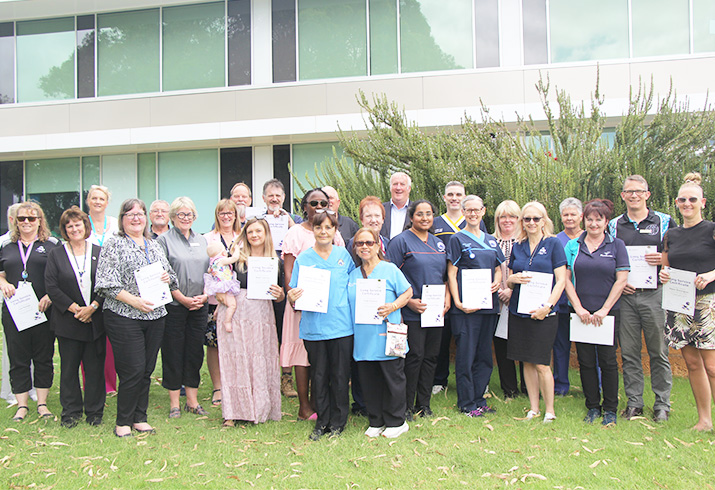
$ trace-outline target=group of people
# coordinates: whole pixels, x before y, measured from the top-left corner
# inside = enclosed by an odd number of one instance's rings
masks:
[[[16,325],[6,303],[2,316],[10,364],[9,375],[18,406],[14,420],[26,419],[30,389],[36,389],[38,416],[52,417],[45,403],[53,380],[52,358],[56,336],[61,360],[60,395],[62,425],[73,427],[85,416],[88,424],[100,424],[113,367],[119,377],[115,436],[155,431],[147,420],[150,377],[161,349],[163,386],[169,393],[169,417],[208,414],[197,398],[204,352],[213,388],[212,404],[221,406],[225,427],[242,420],[256,423],[281,419],[281,393],[299,398],[298,419],[315,421],[310,439],[340,435],[347,424],[352,387],[353,412],[368,415],[367,437],[397,437],[409,430],[409,420],[432,415],[430,397],[447,385],[451,336],[456,342],[455,373],[459,411],[472,418],[495,412],[487,403],[494,348],[501,388],[508,399],[525,391],[530,402],[525,419],[540,418],[543,398],[545,424],[556,420],[554,396],[567,394],[571,325],[575,321],[584,326],[612,325],[610,338],[576,343],[581,382],[586,401],[585,422],[611,425],[617,422],[619,376],[616,349],[620,344],[627,404],[620,416],[627,420],[644,415],[641,335],[645,336],[655,397],[652,418],[660,423],[669,419],[672,378],[667,346],[683,350],[698,411],[697,430],[712,430],[711,403],[715,389],[715,324],[709,315],[715,289],[715,225],[701,217],[705,201],[698,174],[688,174],[675,202],[685,222],[680,227],[666,214],[648,209],[648,184],[640,175],[627,177],[621,195],[628,211],[615,218],[611,201],[567,199],[559,205],[563,230],[557,236],[543,203],[504,201],[495,208],[493,236],[487,232],[485,203],[458,182],[448,182],[444,195],[447,212],[439,216],[433,202],[410,199],[411,179],[401,171],[390,177],[390,201],[367,195],[359,204],[360,225],[339,213],[340,197],[333,187],[311,189],[301,198],[301,217],[284,211],[285,189],[277,179],[263,185],[264,211],[246,218],[253,199],[249,186],[240,182],[216,205],[213,229],[202,236],[193,228],[198,212],[189,197],[153,202],[148,210],[139,198],[123,201],[116,220],[105,215],[110,190],[96,185],[87,194],[88,215],[74,205],[59,219],[63,243],[51,237],[42,209],[34,201],[15,205],[7,212],[11,229],[0,249],[0,287],[5,298],[12,298],[20,288],[31,286],[47,319],[31,327]],[[694,316],[662,310],[662,284],[670,280],[670,268],[696,272],[697,297]],[[659,269],[652,288],[635,288],[629,282],[631,247],[647,247],[644,262]],[[276,264],[275,279],[260,300],[250,295],[251,265],[262,258]],[[152,304],[139,289],[144,272],[168,286],[171,296],[162,304]],[[306,288],[322,269],[327,305]],[[281,240],[273,240],[272,227],[278,219],[289,228]],[[381,294],[366,317],[363,295]],[[527,307],[538,288],[543,300]],[[481,300],[471,293],[479,284]]]

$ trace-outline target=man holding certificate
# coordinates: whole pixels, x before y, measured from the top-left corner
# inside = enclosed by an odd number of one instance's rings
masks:
[[[453,299],[453,306],[450,312],[452,330],[456,343],[456,358],[455,367],[459,410],[470,417],[479,417],[494,411],[487,404],[483,396],[493,369],[491,345],[496,326],[499,303],[497,294],[501,281],[501,265],[504,261],[504,256],[495,238],[480,230],[480,224],[485,213],[483,199],[469,194],[460,203],[467,227],[451,236],[447,245],[448,275],[450,292]]]
[[[676,204],[683,218],[683,226],[670,229],[665,236],[664,245],[663,265],[679,270],[695,273],[694,285],[696,289],[695,298],[682,299],[694,301],[694,315],[668,310],[666,328],[666,338],[671,348],[680,349],[688,367],[688,374],[698,413],[698,423],[692,428],[698,431],[711,431],[713,427],[711,411],[711,398],[715,397],[715,320],[712,313],[712,305],[715,300],[715,223],[703,219],[702,212],[706,201],[700,184],[701,176],[697,173],[686,174],[685,181],[679,191]],[[661,282],[666,283],[675,280],[675,270],[668,270],[664,267],[660,274]],[[669,295],[670,291],[663,291],[664,298]]]
[[[522,208],[517,226],[519,234],[512,250],[507,285],[514,290],[509,303],[509,315],[507,358],[524,362],[524,373],[530,405],[526,418],[530,420],[539,415],[539,395],[543,396],[546,408],[543,422],[548,423],[556,418],[554,410],[554,381],[550,366],[552,350],[558,327],[554,306],[562,294],[566,281],[566,259],[562,245],[553,234],[553,222],[549,219],[545,208],[541,203],[534,201],[526,204]]]
[[[627,250],[622,240],[610,236],[605,231],[614,206],[608,200],[593,200],[584,205],[585,231],[579,238],[568,241],[565,250],[571,279],[566,286],[566,293],[575,313],[571,323],[571,337],[576,343],[582,385],[588,411],[584,421],[590,424],[603,415],[602,425],[616,424],[617,417],[619,375],[616,352],[615,335],[618,325],[621,293],[626,284],[630,268]],[[603,390],[603,400],[601,404],[600,384]],[[601,378],[599,383],[599,367],[601,372]],[[589,339],[579,336],[581,333]]]
[[[643,336],[650,360],[651,386],[656,399],[653,408],[655,421],[668,420],[672,382],[672,373],[668,357],[668,347],[664,337],[665,312],[662,308],[662,290],[655,281],[649,284],[632,284],[636,280],[632,271],[623,292],[621,311],[621,322],[618,335],[621,352],[625,393],[628,400],[623,416],[626,420],[643,415],[643,400],[644,380],[641,353]],[[645,265],[655,268],[662,265],[661,251],[663,238],[667,230],[677,226],[673,219],[667,214],[651,210],[646,206],[650,194],[646,180],[641,175],[631,175],[624,180],[621,196],[626,205],[627,212],[610,221],[608,231],[611,236],[622,239],[630,252],[636,252],[644,259]],[[655,247],[655,251],[647,250],[646,247]]]

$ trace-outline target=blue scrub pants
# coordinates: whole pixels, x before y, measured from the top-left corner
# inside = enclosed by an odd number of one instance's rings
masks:
[[[569,381],[569,362],[571,346],[570,337],[570,312],[558,313],[558,329],[553,348],[553,366],[554,388],[555,393],[559,395],[564,395],[568,394],[570,386]]]
[[[455,370],[459,409],[464,412],[474,411],[477,407],[487,405],[483,395],[492,373],[493,368],[492,351],[492,341],[497,325],[497,314],[483,314],[473,313],[468,315],[456,314],[450,315],[452,331],[456,344],[456,351]]]

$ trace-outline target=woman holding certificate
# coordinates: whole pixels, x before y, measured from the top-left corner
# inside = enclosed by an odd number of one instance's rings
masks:
[[[517,226],[518,232],[517,242],[513,247],[510,262],[510,275],[506,283],[513,291],[509,304],[508,344],[507,358],[524,363],[524,372],[530,404],[526,419],[531,420],[539,415],[539,395],[544,398],[546,412],[544,416],[545,424],[556,419],[554,408],[554,382],[550,366],[552,349],[558,326],[554,307],[563,292],[566,280],[566,260],[563,247],[553,233],[553,224],[541,202],[532,201],[523,206]]]
[[[479,417],[495,411],[488,406],[483,396],[493,370],[492,351],[492,340],[496,328],[499,303],[497,292],[501,284],[503,253],[494,237],[480,230],[480,224],[485,213],[484,203],[478,196],[469,195],[461,200],[461,209],[466,221],[466,227],[450,237],[447,246],[447,272],[450,292],[453,299],[453,306],[450,312],[452,330],[456,344],[455,369],[459,410],[470,417]]]
[[[192,226],[197,216],[197,211],[192,200],[187,197],[178,197],[171,204],[169,214],[173,227],[157,239],[178,279],[178,288],[172,291],[173,301],[166,305],[167,313],[161,350],[162,354],[162,386],[169,391],[170,406],[169,418],[177,418],[181,415],[180,400],[180,388],[185,386],[186,400],[184,411],[205,417],[209,413],[198,403],[198,389],[200,382],[200,370],[203,363],[203,343],[208,317],[208,297],[204,292],[204,275],[209,265],[209,258],[206,252],[207,242],[203,236],[194,232]]]
[[[402,272],[392,263],[385,261],[381,247],[379,230],[364,227],[355,234],[353,255],[359,259],[359,267],[351,272],[348,292],[352,316],[355,322],[353,356],[357,363],[370,425],[364,434],[369,437],[384,436],[390,438],[397,437],[409,429],[405,420],[406,404],[406,380],[404,370],[404,361],[402,357],[388,356],[386,352],[387,324],[401,324],[400,310],[412,296],[412,288]],[[365,300],[370,298],[375,298],[369,311]]]
[[[435,208],[429,201],[419,200],[409,204],[408,215],[412,223],[411,227],[393,238],[388,245],[387,259],[401,269],[412,288],[412,297],[402,309],[403,321],[408,325],[408,337],[409,351],[405,359],[407,418],[410,421],[415,413],[427,418],[433,414],[430,404],[434,376],[441,340],[444,317],[450,306],[450,296],[446,286],[446,247],[442,241],[429,232],[433,224]]]
[[[300,322],[300,337],[304,342],[311,368],[314,399],[317,416],[315,428],[309,438],[315,441],[328,432],[333,436],[339,436],[345,428],[349,410],[349,391],[350,363],[353,351],[353,327],[347,293],[349,273],[355,268],[352,258],[344,247],[332,245],[339,227],[335,212],[322,208],[316,211],[311,221],[315,239],[315,245],[299,255],[295,261],[289,285],[288,298],[291,307],[302,311]]]
[[[29,390],[35,385],[37,396],[37,413],[42,418],[51,418],[52,414],[47,407],[47,398],[53,379],[54,336],[47,318],[52,301],[46,293],[45,272],[49,252],[59,244],[51,235],[41,206],[34,202],[25,202],[20,205],[12,228],[11,239],[0,248],[0,288],[5,298],[2,311],[2,319],[10,365],[9,375],[12,391],[16,398],[18,406],[13,420],[22,421],[28,414]],[[39,300],[38,307],[27,310],[20,308],[29,301],[18,303],[16,311],[11,313],[8,305],[16,294],[24,299]],[[30,363],[34,364],[34,380],[31,374]]]
[[[244,244],[240,249],[235,245],[231,252],[237,279],[240,284],[240,291],[236,296],[236,308],[229,326],[224,322],[226,305],[221,302],[217,309],[217,329],[222,387],[222,409],[225,427],[233,427],[236,419],[256,423],[281,419],[281,396],[280,389],[278,343],[272,302],[284,300],[280,268],[280,262],[276,255],[269,226],[265,219],[253,217],[247,220],[236,243]],[[262,285],[259,291],[254,291],[256,285]]]
[[[702,212],[706,202],[700,182],[702,177],[697,173],[690,173],[685,178],[685,183],[681,187],[675,202],[683,218],[683,226],[669,229],[664,238],[663,265],[697,274],[694,281],[696,291],[694,315],[668,311],[665,329],[665,336],[671,348],[681,349],[688,369],[688,374],[698,413],[698,423],[692,428],[699,431],[709,431],[713,429],[711,410],[711,398],[715,398],[715,321],[711,306],[715,298],[715,223],[703,219]],[[664,283],[671,281],[671,271],[664,266],[660,273],[660,279]]]
[[[283,387],[290,388],[292,384],[290,380],[290,368],[295,367],[297,392],[299,401],[298,420],[315,420],[316,415],[311,405],[308,394],[309,378],[309,368],[308,356],[303,341],[299,335],[301,312],[295,309],[287,302],[283,321],[282,342],[280,348],[280,364],[284,370],[282,383]],[[290,285],[295,261],[300,254],[314,245],[316,240],[313,230],[312,221],[317,212],[326,210],[329,202],[328,197],[322,189],[317,188],[306,192],[301,202],[301,206],[305,220],[298,226],[293,226],[289,229],[284,238],[282,251],[284,262],[285,282]],[[338,231],[334,235],[333,245],[344,247],[345,243]]]
[[[147,412],[150,383],[164,331],[165,303],[170,301],[171,296],[160,283],[168,283],[168,289],[173,290],[178,288],[177,278],[160,245],[149,237],[146,207],[143,201],[133,198],[124,201],[120,207],[119,230],[116,236],[109,238],[102,248],[97,268],[95,291],[105,298],[103,311],[106,331],[116,354],[115,363],[120,382],[118,391],[116,425],[113,433],[118,437],[131,437],[131,430],[150,433],[155,430],[147,423]],[[152,294],[152,300],[145,299],[148,294]]]
[[[50,253],[45,275],[47,291],[54,305],[51,324],[57,338],[61,362],[60,379],[60,400],[62,407],[61,424],[69,428],[76,426],[85,413],[89,425],[99,425],[102,421],[104,406],[106,397],[104,367],[106,338],[102,313],[98,310],[102,307],[103,299],[94,292],[97,263],[100,253],[100,247],[89,242],[90,228],[89,216],[75,205],[62,213],[60,220],[60,231],[66,241],[63,247],[57,247]],[[79,378],[80,362],[84,367],[84,400]]]
[[[627,282],[630,268],[626,246],[621,239],[611,237],[606,231],[613,209],[613,202],[597,199],[586,203],[583,213],[586,231],[577,238],[569,241],[565,248],[568,265],[566,293],[574,311],[591,335],[600,336],[589,343],[576,341],[581,381],[588,411],[583,422],[592,423],[603,414],[602,425],[616,424],[617,415],[619,375],[617,361],[615,337],[619,322],[620,297]],[[572,323],[571,328],[572,338],[576,333],[576,325]],[[599,384],[599,367],[601,372],[602,402]]]

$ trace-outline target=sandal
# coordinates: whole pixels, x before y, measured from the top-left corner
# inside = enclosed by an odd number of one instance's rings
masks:
[[[213,398],[213,394],[214,396],[217,392],[221,392],[221,388],[217,389],[214,389],[212,393],[212,405],[217,407],[221,405],[222,398]]]
[[[17,409],[16,414],[13,418],[12,420],[18,422],[23,421],[29,412],[29,410],[28,406],[18,406]],[[21,416],[18,415],[18,412],[23,409],[26,410],[25,415]]]
[[[235,422],[232,420],[224,420],[222,427],[231,428],[231,427],[235,427]]]
[[[204,416],[208,416],[209,414],[200,404],[195,407],[191,407],[187,403],[184,408],[185,411],[196,415]]]
[[[181,416],[181,409],[178,407],[173,407],[172,409],[171,407],[169,414],[169,418],[180,418]]]
[[[40,413],[40,412],[39,408],[45,406],[43,407],[47,408],[47,406],[44,402],[43,404],[38,404],[37,407],[37,412],[40,418],[44,419],[48,419],[54,417],[54,416],[51,412],[43,413],[45,414]]]

